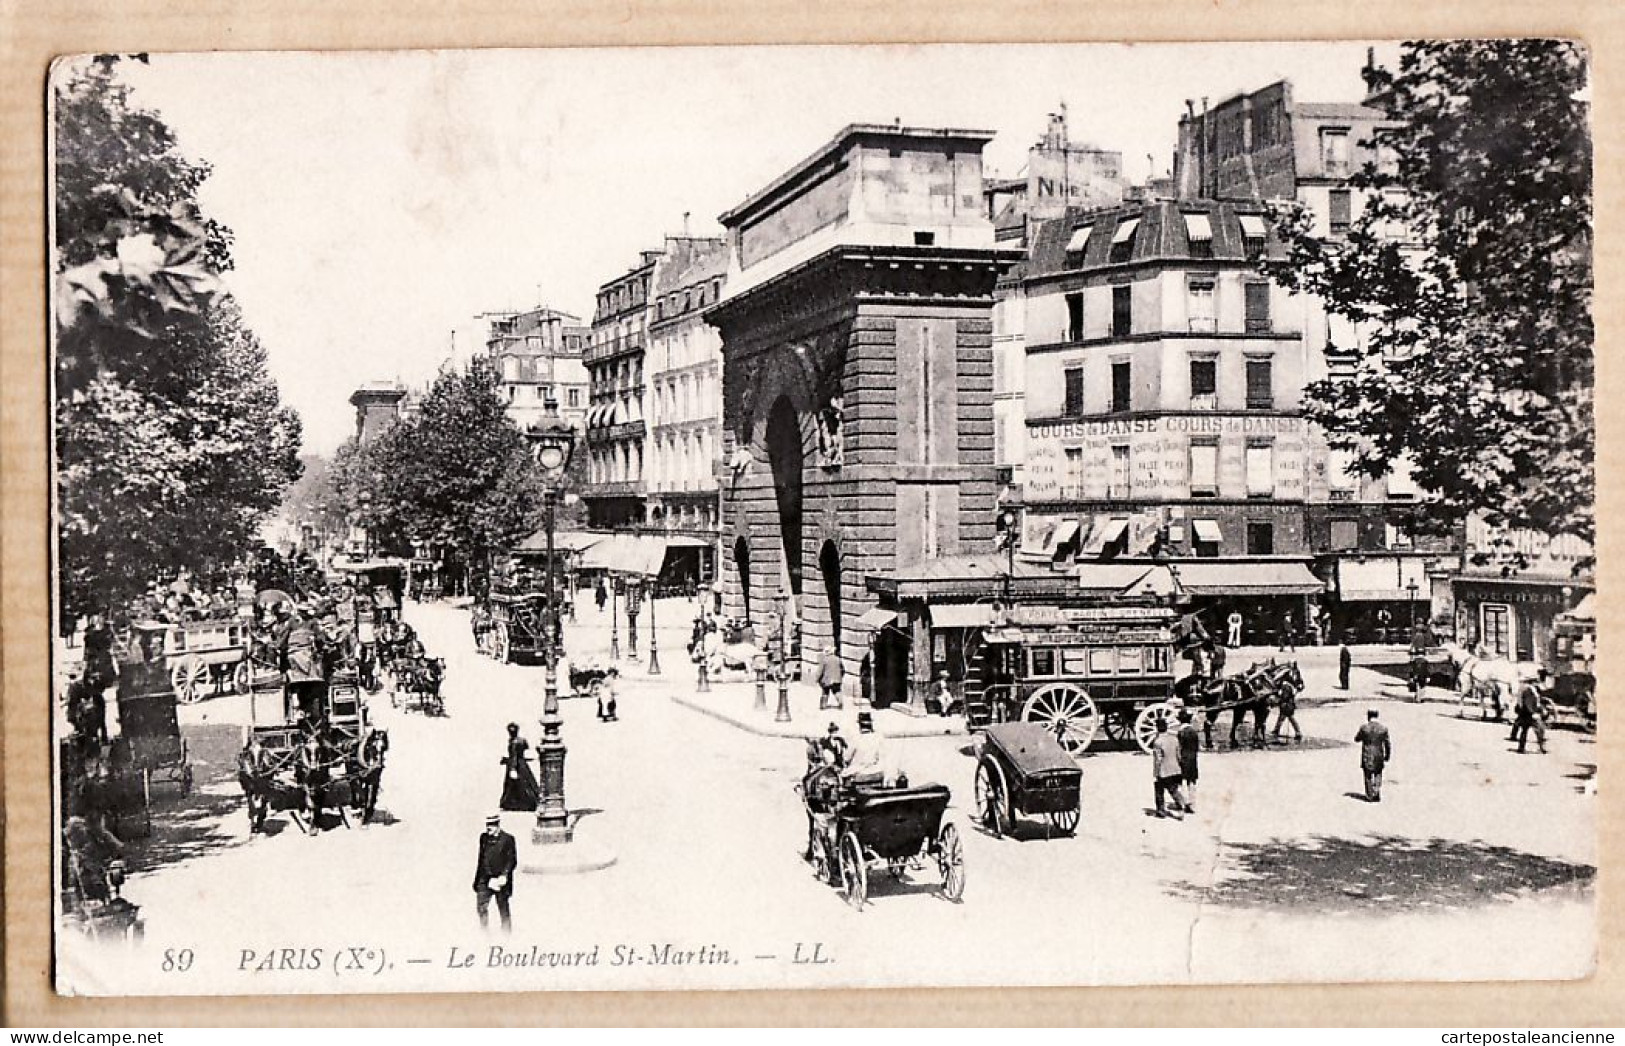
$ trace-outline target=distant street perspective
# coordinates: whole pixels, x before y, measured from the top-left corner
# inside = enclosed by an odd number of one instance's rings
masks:
[[[1002,130],[979,100],[924,90],[952,55],[924,47],[886,75],[929,116],[872,123],[841,93],[822,128],[733,153],[746,125],[672,138],[668,173],[604,169],[584,183],[556,149],[581,127],[503,116],[571,111],[540,85],[582,55],[379,56],[97,56],[55,72],[57,572],[54,696],[58,989],[88,995],[1572,979],[1595,963],[1598,787],[1589,84],[1583,49],[1557,40],[1264,47],[1267,70],[1223,96],[1180,61],[1226,48],[1152,49],[1147,83],[1179,82],[1192,97],[1102,100],[1127,123],[1057,105]],[[263,83],[330,84],[376,120],[338,128],[323,104],[260,143],[189,102],[229,68],[245,106]],[[540,258],[459,239],[490,207],[578,222],[588,192],[603,197],[602,236],[563,233]],[[265,175],[273,147],[312,161],[282,207],[351,229],[291,257]],[[320,162],[377,139],[386,235]],[[380,100],[386,72],[422,122],[468,113],[471,154],[443,154]],[[711,209],[620,231],[634,173]],[[740,83],[776,84],[812,56],[791,48],[778,65],[740,54]],[[702,66],[683,51],[644,57],[669,67],[687,92]],[[410,294],[366,268],[411,266]],[[871,59],[855,51],[819,59],[856,71]]]

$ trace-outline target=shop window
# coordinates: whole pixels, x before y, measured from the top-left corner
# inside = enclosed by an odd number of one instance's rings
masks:
[[[1253,556],[1274,555],[1273,531],[1273,523],[1266,521],[1249,521],[1246,526],[1247,538],[1247,554]]]
[[[1503,604],[1484,604],[1481,608],[1481,643],[1490,657],[1498,658],[1510,658],[1512,649],[1512,627],[1510,607]]]

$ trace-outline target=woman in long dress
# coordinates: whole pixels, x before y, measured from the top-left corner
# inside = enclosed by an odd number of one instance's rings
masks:
[[[539,786],[528,762],[528,742],[519,735],[519,725],[511,722],[508,726],[507,756],[501,761],[506,769],[500,807],[503,811],[530,811],[536,808],[539,797]]]

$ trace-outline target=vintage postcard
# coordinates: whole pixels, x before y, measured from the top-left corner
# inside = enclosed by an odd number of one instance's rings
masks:
[[[64,995],[160,995],[1580,979],[1594,970],[1598,929],[1591,95],[1587,49],[1567,40],[1401,42],[653,48],[86,55],[60,59],[49,75],[54,607],[55,980]]]

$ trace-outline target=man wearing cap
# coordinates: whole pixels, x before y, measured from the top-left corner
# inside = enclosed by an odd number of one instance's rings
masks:
[[[1157,715],[1155,719],[1156,735],[1151,748],[1154,784],[1155,813],[1157,817],[1166,817],[1170,815],[1165,806],[1165,797],[1171,797],[1176,818],[1186,805],[1186,800],[1181,791],[1182,777],[1180,762],[1180,745],[1177,736],[1168,732],[1167,715]]]
[[[1370,708],[1367,721],[1357,732],[1355,740],[1362,745],[1361,763],[1365,778],[1365,794],[1368,802],[1380,802],[1383,770],[1391,757],[1391,745],[1387,728],[1378,721],[1378,711]]]
[[[486,818],[484,833],[480,837],[473,886],[476,896],[477,914],[482,927],[488,926],[488,912],[491,899],[495,898],[501,927],[504,931],[511,930],[510,901],[513,890],[513,874],[517,867],[517,851],[514,837],[502,830],[499,815],[493,814]]]
[[[1516,717],[1511,739],[1516,741],[1518,754],[1525,754],[1530,727],[1534,728],[1540,753],[1546,753],[1546,731],[1542,709],[1543,690],[1550,674],[1546,668],[1540,668],[1536,678],[1526,679],[1521,687],[1516,707]]]
[[[845,738],[841,735],[839,726],[832,721],[828,725],[825,737],[819,741],[819,745],[829,763],[838,769],[845,767],[849,754],[849,746]]]

